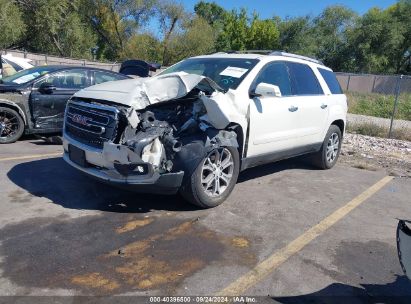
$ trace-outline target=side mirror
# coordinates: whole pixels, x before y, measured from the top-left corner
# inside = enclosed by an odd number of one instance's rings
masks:
[[[280,97],[282,96],[280,88],[278,86],[266,83],[259,83],[252,94],[250,94],[252,98],[253,97]]]
[[[41,84],[38,90],[40,93],[45,94],[52,94],[56,89],[57,88],[53,85],[49,83],[45,82]]]

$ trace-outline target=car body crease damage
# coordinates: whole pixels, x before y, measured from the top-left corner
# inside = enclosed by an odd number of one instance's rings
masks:
[[[177,73],[144,80],[125,80],[134,83],[135,88],[120,100],[119,91],[106,95],[105,100],[123,104],[128,107],[121,107],[120,114],[125,122],[124,127],[117,143],[110,141],[104,143],[102,154],[107,162],[112,163],[114,168],[108,170],[108,174],[114,178],[141,175],[148,177],[164,173],[177,172],[191,173],[205,156],[214,149],[223,146],[230,146],[238,148],[237,136],[234,131],[226,129],[232,121],[232,117],[246,116],[237,109],[229,92],[225,92],[215,83],[206,77],[193,74]],[[77,93],[74,99],[88,98],[91,91],[95,92],[99,90],[98,85]]]

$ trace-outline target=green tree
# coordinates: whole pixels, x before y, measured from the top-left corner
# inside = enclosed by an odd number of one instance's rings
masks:
[[[273,50],[278,49],[279,45],[279,31],[277,27],[276,22],[272,19],[260,20],[256,14],[254,14],[253,19],[249,28],[247,35],[247,43],[246,48],[252,50],[263,50],[265,49],[269,50]]]
[[[247,12],[244,8],[239,11],[235,10],[226,13],[223,23],[223,27],[221,33],[220,32],[217,39],[216,46],[217,50],[221,51],[228,50],[244,50],[246,49],[248,33],[248,21]]]
[[[0,43],[0,48],[9,48],[15,46],[21,39],[25,32],[26,28],[25,24],[22,18],[22,14],[19,8],[14,1],[6,0],[0,0],[0,22],[1,26]]]
[[[43,52],[63,56],[80,57],[91,54],[89,50],[94,43],[94,35],[92,31],[89,27],[82,19],[78,12],[79,4],[79,0],[16,0],[16,5],[21,9],[26,28],[24,39],[22,39],[21,46],[30,51],[39,52]]]
[[[124,52],[120,54],[119,60],[126,59],[139,59],[148,61],[153,62],[162,62],[161,52],[162,50],[161,41],[151,33],[133,34],[127,41]]]
[[[183,5],[172,0],[163,0],[158,7],[158,15],[160,26],[162,32],[163,38],[162,45],[163,43],[162,57],[162,61],[163,65],[169,65],[172,63],[171,56],[168,51],[169,45],[173,35],[179,28],[182,21],[187,18],[187,13],[186,13]]]
[[[93,31],[98,37],[97,44],[99,48],[98,57],[114,60],[126,52],[125,48],[130,38],[137,34],[139,29],[149,21],[155,15],[155,7],[157,4],[157,0],[81,0],[80,11],[85,21],[92,27]]]
[[[280,34],[279,38],[280,48],[282,50],[293,53],[309,55],[314,56],[315,52],[316,45],[312,29],[313,27],[311,18],[308,15],[303,17],[289,18],[288,17],[283,20],[277,18],[277,22]]]
[[[337,5],[327,7],[320,16],[314,19],[313,24],[313,34],[316,40],[316,48],[315,53],[316,57],[320,59],[327,65],[336,70],[343,70],[347,65],[347,61],[349,61],[349,52],[351,47],[348,42],[347,36],[349,31],[355,28],[358,16],[354,11],[344,6]]]
[[[206,20],[208,24],[214,27],[220,28],[225,19],[226,15],[226,10],[214,2],[210,2],[200,1],[194,7],[194,12],[199,16]]]
[[[190,20],[187,20],[183,23],[181,32],[173,35],[170,40],[168,52],[169,62],[172,63],[179,61],[185,58],[209,53],[215,50],[215,43],[213,33],[213,28],[202,18],[197,16]]]

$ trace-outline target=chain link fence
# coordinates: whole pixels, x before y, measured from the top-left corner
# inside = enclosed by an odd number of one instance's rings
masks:
[[[341,86],[348,98],[349,110],[349,123],[352,130],[361,133],[370,133],[366,135],[380,136],[411,140],[411,76],[401,75],[376,75],[364,74],[336,73]]]
[[[5,54],[10,54],[15,57],[27,58],[32,60],[31,62],[34,66],[49,65],[72,65],[79,66],[94,67],[112,71],[118,72],[120,67],[120,63],[116,63],[91,61],[86,59],[77,59],[61,57],[56,56],[52,56],[45,54],[40,54],[21,51],[15,50],[1,50],[0,55]]]

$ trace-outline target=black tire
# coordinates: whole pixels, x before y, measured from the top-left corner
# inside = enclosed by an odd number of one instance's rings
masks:
[[[335,125],[331,125],[326,135],[322,145],[320,151],[316,153],[312,156],[312,161],[314,165],[321,169],[331,169],[336,163],[338,159],[341,150],[342,140],[342,135],[341,131],[339,127]],[[338,144],[335,143],[335,136],[338,136]],[[334,148],[331,147],[331,142],[334,142]],[[328,151],[329,155],[327,157],[327,150],[329,146],[330,148]],[[330,153],[331,148],[335,153]],[[337,148],[338,146],[338,150],[336,150]]]
[[[187,201],[202,208],[211,208],[219,205],[226,200],[231,193],[238,179],[240,163],[238,150],[233,147],[221,147],[210,152],[199,164],[192,174],[186,178],[180,192]],[[223,155],[227,155],[227,151],[230,153],[233,165],[232,166],[232,172],[230,168],[222,169],[221,162],[220,163],[220,167],[218,167],[217,171],[212,171],[207,169],[210,160],[212,160],[215,152],[217,151],[219,156]],[[204,183],[205,179],[204,172],[207,172],[208,170],[213,177],[220,172],[229,176],[231,172],[231,178],[228,184],[221,186],[222,177],[220,178],[218,183],[219,187],[224,187],[220,194],[216,192],[212,194],[216,188],[216,176],[211,179],[214,183],[213,188],[209,190],[205,189],[205,185],[209,183]]]
[[[12,143],[16,141],[23,135],[25,127],[23,119],[18,112],[10,108],[0,107],[0,144],[7,144]]]

